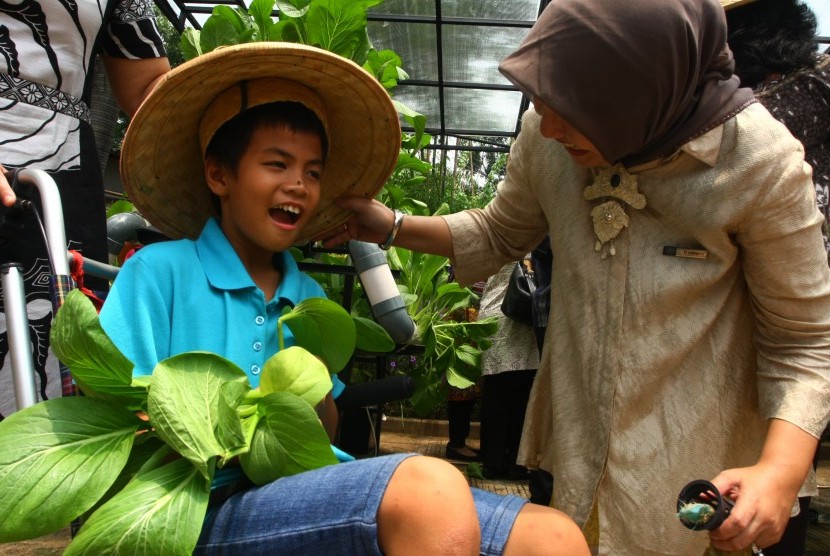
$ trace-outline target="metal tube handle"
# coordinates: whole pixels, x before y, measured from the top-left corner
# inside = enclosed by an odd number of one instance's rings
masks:
[[[2,281],[4,307],[9,347],[9,353],[16,403],[18,410],[34,405],[37,401],[37,393],[34,375],[34,364],[31,346],[22,270],[22,265],[14,263],[0,265],[0,277]]]
[[[19,180],[29,183],[38,190],[43,208],[43,219],[48,243],[47,247],[50,252],[55,275],[69,275],[70,272],[66,254],[67,244],[62,207],[59,190],[52,177],[43,170],[33,169],[20,169],[17,174]]]

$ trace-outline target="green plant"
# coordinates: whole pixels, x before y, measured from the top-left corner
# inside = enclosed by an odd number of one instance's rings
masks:
[[[442,400],[446,398],[446,384],[459,388],[466,388],[473,385],[481,373],[479,364],[482,351],[490,346],[489,337],[497,331],[497,319],[490,318],[469,322],[455,320],[454,315],[472,305],[476,295],[469,289],[449,280],[448,259],[441,256],[419,253],[393,247],[388,254],[389,266],[401,272],[400,290],[408,312],[415,322],[417,339],[424,347],[424,352],[419,358],[419,364],[412,373],[418,389],[410,400],[414,408],[419,414],[427,414]]]
[[[331,388],[329,373],[342,369],[357,346],[367,351],[389,351],[395,344],[377,323],[353,318],[334,302],[320,298],[308,299],[281,315],[277,332],[282,340],[283,325],[290,328],[298,345],[282,349],[265,364],[258,390],[252,390],[243,371],[217,354],[202,352],[184,353],[159,362],[150,377],[132,377],[133,366],[107,337],[89,300],[80,291],[72,291],[57,314],[50,340],[55,353],[69,368],[83,396],[47,400],[12,414],[0,423],[0,496],[5,504],[0,519],[0,543],[32,538],[57,530],[85,514],[84,525],[68,547],[65,554],[190,554],[195,546],[207,507],[210,485],[216,471],[237,457],[245,474],[257,485],[337,461],[314,408]]]
[[[391,50],[376,51],[372,48],[366,30],[368,9],[379,4],[383,0],[277,0],[253,0],[247,9],[217,5],[203,25],[202,30],[186,29],[181,38],[181,51],[186,61],[222,46],[262,41],[282,41],[304,44],[324,49],[354,61],[375,76],[388,91],[394,88],[399,80],[407,77],[401,66],[401,58]],[[272,17],[276,5],[279,11],[276,23]]]

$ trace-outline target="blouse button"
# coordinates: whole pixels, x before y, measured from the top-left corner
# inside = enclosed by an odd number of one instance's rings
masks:
[[[261,370],[259,366],[257,365],[252,365],[251,368],[251,372],[253,375],[257,375],[260,374]]]
[[[265,318],[263,316],[259,315],[255,317],[255,322],[257,325],[261,325],[265,322]]]
[[[260,351],[262,348],[262,343],[258,341],[257,341],[253,343],[253,346],[252,346],[255,351]]]

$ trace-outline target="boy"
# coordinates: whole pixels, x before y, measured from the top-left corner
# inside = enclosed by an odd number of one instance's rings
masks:
[[[146,217],[169,236],[195,238],[148,246],[125,264],[101,313],[101,324],[119,348],[136,364],[136,374],[148,374],[159,360],[188,350],[213,351],[239,364],[256,388],[262,363],[277,351],[276,322],[283,306],[323,294],[321,287],[300,272],[286,251],[292,244],[342,224],[349,216],[331,202],[345,193],[371,198],[383,184],[395,165],[400,140],[397,116],[385,91],[370,75],[348,60],[315,48],[279,43],[259,43],[221,49],[176,68],[148,99],[132,122],[122,149],[122,174],[129,196]],[[460,472],[442,460],[399,454],[324,467],[215,499],[195,553],[221,553],[432,554],[588,554],[580,532],[566,516],[549,508],[527,505],[524,500],[471,490]]]

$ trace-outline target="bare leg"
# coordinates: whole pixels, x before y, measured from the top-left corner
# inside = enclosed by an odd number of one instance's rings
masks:
[[[460,471],[445,461],[428,457],[413,457],[403,461],[392,476],[378,510],[378,541],[383,553],[392,556],[406,555],[423,556],[433,554],[450,555],[474,555],[480,552],[480,530],[476,510],[468,483]]]
[[[584,537],[580,529],[567,515],[552,508],[533,504],[526,504],[522,509],[517,517],[504,550],[504,556],[591,556]]]

